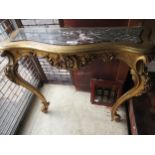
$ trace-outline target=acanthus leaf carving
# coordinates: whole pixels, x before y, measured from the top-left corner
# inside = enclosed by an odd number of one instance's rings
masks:
[[[112,61],[115,57],[113,53],[110,51],[106,51],[101,55],[101,60],[102,58],[103,62],[108,62]]]
[[[48,60],[51,65],[56,67],[60,69],[68,69],[66,70],[78,69],[87,65],[91,63],[97,59],[98,58],[103,60],[104,62],[111,61],[115,58],[114,54],[111,52],[106,52],[103,54],[84,54],[74,55],[76,54],[72,55],[62,55],[52,56],[48,55],[43,58],[46,58]]]
[[[92,55],[84,54],[82,55],[61,55],[56,57],[54,56],[48,56],[48,55],[43,58],[46,58],[48,60],[51,65],[56,67],[60,69],[69,69],[67,70],[77,69],[85,66],[94,61],[97,57],[97,55],[93,54]]]

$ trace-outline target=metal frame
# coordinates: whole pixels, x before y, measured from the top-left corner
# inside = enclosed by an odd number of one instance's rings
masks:
[[[57,19],[21,19],[21,21],[24,27],[30,27],[30,26],[34,27],[38,27],[39,25],[39,27],[43,26],[44,27],[55,26],[59,26],[59,20]],[[29,24],[24,23],[25,21],[29,21]],[[48,22],[51,21],[50,23]]]
[[[5,67],[8,63],[8,59],[6,58],[2,58],[0,55],[0,133],[1,135],[10,134],[14,134],[16,129],[20,122],[25,112],[25,111],[30,104],[30,100],[32,99],[32,93],[25,89],[17,85],[16,85],[7,79],[7,78],[4,74]],[[25,79],[31,83],[34,87],[38,87],[40,84],[40,79],[41,79],[37,71],[33,62],[33,58],[31,59],[24,59],[26,58],[19,60],[19,69],[18,71],[20,75],[24,76]],[[2,40],[0,41],[8,40],[11,32],[18,28],[17,23],[16,25],[15,20],[11,20],[7,19],[8,20],[1,20],[1,23],[0,23],[2,31],[2,34],[5,33],[5,37],[1,36]],[[5,26],[6,24],[6,29],[5,28],[4,24]]]
[[[13,83],[9,80],[7,78],[4,73],[5,68],[8,62],[7,58],[4,58],[0,57],[0,133],[1,135],[10,134],[14,134],[15,131],[17,127],[18,126],[22,116],[24,115],[25,111],[29,105],[30,102],[29,102],[32,97],[32,93],[25,89],[26,88],[20,87],[20,86]],[[32,64],[32,62],[28,59],[21,59],[19,63],[20,63],[19,67],[19,71],[18,71],[20,75],[24,76],[25,79],[31,83],[34,87],[38,87],[40,80],[38,75],[35,71],[35,69]],[[29,70],[30,68],[31,72]]]

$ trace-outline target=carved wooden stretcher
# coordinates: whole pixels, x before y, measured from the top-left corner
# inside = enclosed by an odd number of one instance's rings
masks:
[[[67,29],[62,29],[57,29],[20,29],[13,33],[9,41],[0,43],[0,51],[2,52],[1,56],[5,56],[9,58],[9,62],[5,70],[5,75],[13,82],[26,88],[36,95],[42,102],[42,111],[47,112],[49,103],[45,98],[40,92],[39,90],[34,87],[22,78],[18,73],[18,61],[23,57],[30,57],[32,56],[37,57],[41,57],[45,58],[49,61],[51,65],[59,68],[63,68],[69,70],[75,70],[87,65],[93,61],[98,58],[104,61],[110,61],[114,59],[117,59],[126,63],[130,68],[131,75],[134,82],[134,86],[128,91],[119,98],[117,100],[114,104],[112,108],[111,114],[112,120],[120,120],[120,116],[117,112],[118,107],[122,105],[125,101],[135,96],[140,95],[145,92],[149,89],[149,79],[147,71],[145,65],[151,61],[153,48],[152,44],[143,44],[134,36],[138,36],[140,32],[138,27],[134,29],[118,28],[107,29],[105,28],[93,28],[73,29],[75,28]],[[41,39],[38,37],[43,37]]]

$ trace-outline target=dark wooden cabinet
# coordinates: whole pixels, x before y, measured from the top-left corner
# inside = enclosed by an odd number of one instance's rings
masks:
[[[101,60],[96,60],[91,64],[87,66],[73,72],[71,72],[73,82],[77,90],[90,91],[90,83],[91,79],[102,79],[114,82],[114,81],[117,82],[121,83],[123,85],[127,75],[128,71],[128,66],[124,63],[117,60],[114,60],[110,62],[104,62]]]
[[[128,19],[59,19],[59,23],[61,27],[109,27],[126,26],[141,26],[143,24],[143,20],[136,19],[132,20]]]
[[[151,88],[149,92],[140,96],[136,97],[132,99],[131,98],[128,105],[128,109],[130,129],[131,134],[135,135],[139,134],[140,135],[154,135],[155,133],[155,81],[154,83],[155,76],[155,72],[149,72],[149,75],[152,82],[151,83]],[[150,67],[154,67],[154,65],[152,63]]]
[[[122,84],[123,83],[110,80],[96,79],[91,79],[90,83],[91,93],[91,103],[94,104],[110,106],[112,106],[117,98],[121,96],[120,95],[122,90]]]
[[[149,94],[145,94],[143,95],[138,97],[130,100],[128,105],[129,105],[128,111],[129,115],[130,129],[131,134],[134,135],[148,135],[155,134],[155,110],[152,104],[151,98],[154,98],[155,100],[155,94],[153,94],[150,96]]]

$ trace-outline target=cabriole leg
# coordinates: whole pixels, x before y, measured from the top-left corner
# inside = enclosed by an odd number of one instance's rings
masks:
[[[14,57],[11,53],[6,52],[1,55],[3,56],[7,56],[9,58],[9,62],[7,66],[6,65],[5,74],[7,76],[9,80],[19,85],[24,87],[30,91],[34,94],[41,100],[43,105],[41,109],[42,112],[46,113],[48,111],[48,107],[49,103],[37,88],[36,88],[26,81],[19,75],[18,70],[18,62],[15,62],[15,58]]]
[[[146,70],[145,69],[145,65],[143,59],[142,60],[138,60],[135,67],[132,69],[131,70],[132,79],[134,82],[134,87],[128,91],[119,98],[118,98],[116,102],[113,106],[112,109],[111,114],[112,122],[113,120],[117,121],[120,121],[121,117],[120,116],[117,112],[118,107],[122,105],[124,102],[133,97],[138,96],[145,92],[149,90],[150,86],[148,74]]]

